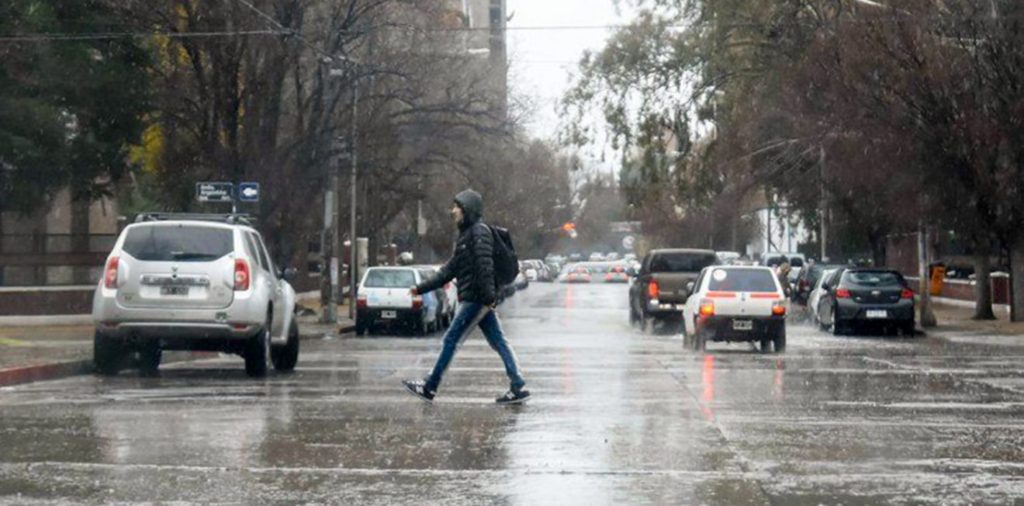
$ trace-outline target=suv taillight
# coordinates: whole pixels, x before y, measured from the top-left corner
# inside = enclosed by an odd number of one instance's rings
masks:
[[[773,303],[772,310],[772,315],[777,316],[785,316],[786,312],[786,307],[783,301],[777,301]]]
[[[104,272],[104,286],[108,289],[117,289],[117,284],[119,261],[119,257],[113,257],[109,259]]]
[[[366,294],[359,294],[357,297],[357,308],[362,309],[364,309],[368,307],[367,296]]]
[[[245,291],[249,289],[251,281],[251,273],[249,265],[247,261],[243,259],[235,259],[234,278],[234,291]]]
[[[649,298],[653,300],[658,300],[660,291],[659,286],[656,280],[651,280],[648,285],[648,292]]]
[[[904,299],[913,299],[914,297],[914,293],[911,289],[903,288],[901,292],[901,298]]]
[[[851,298],[851,293],[848,289],[842,288],[836,289],[835,296],[837,298]]]
[[[423,304],[423,298],[421,295],[417,295],[413,297],[412,304],[412,308],[414,309],[418,309],[422,308]]]

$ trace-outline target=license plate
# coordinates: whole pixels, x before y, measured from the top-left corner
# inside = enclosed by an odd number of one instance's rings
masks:
[[[753,325],[751,320],[733,320],[733,330],[752,330]]]
[[[187,296],[189,292],[189,287],[183,286],[163,286],[160,291],[161,295],[174,296]]]
[[[382,311],[381,316],[382,318],[387,319],[393,319],[397,318],[397,312],[395,311]]]
[[[866,310],[866,318],[883,318],[881,319],[887,318],[887,310]]]

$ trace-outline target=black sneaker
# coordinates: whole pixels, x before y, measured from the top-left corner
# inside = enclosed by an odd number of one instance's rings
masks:
[[[497,398],[495,402],[499,404],[517,404],[525,402],[530,396],[530,392],[527,390],[515,390],[511,389],[501,396]]]
[[[421,380],[403,380],[402,382],[408,391],[414,395],[427,402],[432,402],[435,395],[435,391],[426,389],[426,383]]]

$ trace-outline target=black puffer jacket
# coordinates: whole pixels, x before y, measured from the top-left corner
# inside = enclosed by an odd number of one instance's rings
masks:
[[[426,293],[438,289],[453,279],[457,279],[458,297],[460,301],[473,302],[491,306],[496,300],[496,287],[493,257],[493,239],[490,229],[481,220],[483,209],[483,202],[480,194],[472,190],[466,190],[456,195],[455,202],[463,209],[464,217],[459,226],[459,234],[453,255],[433,278],[417,286],[418,293]]]

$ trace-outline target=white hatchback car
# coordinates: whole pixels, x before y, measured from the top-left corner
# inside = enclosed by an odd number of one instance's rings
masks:
[[[437,316],[442,312],[438,310],[439,298],[433,293],[422,294],[414,296],[410,293],[410,288],[424,281],[431,273],[424,268],[400,266],[402,267],[371,267],[366,271],[358,288],[356,328],[358,336],[373,330],[378,325],[404,325],[418,335],[425,335],[430,331],[441,327],[442,323]]]
[[[786,330],[785,326],[786,302],[780,283],[770,268],[755,266],[711,266],[704,269],[690,287],[690,294],[683,308],[684,332],[684,346],[703,352],[708,341],[729,342],[741,341],[759,342],[762,352],[769,352],[773,346],[776,353],[784,351],[786,343]]]
[[[140,371],[144,374],[156,374],[163,350],[219,351],[239,354],[244,357],[246,373],[257,377],[266,375],[270,365],[279,370],[292,370],[296,365],[299,349],[299,333],[294,314],[296,295],[287,280],[294,278],[295,269],[277,270],[261,237],[245,216],[155,213],[141,215],[122,231],[106,261],[104,273],[94,293],[92,316],[96,327],[94,342],[94,365],[100,374],[115,375],[124,367],[130,354],[137,353]]]

